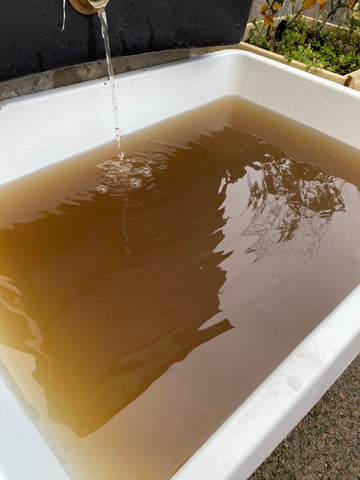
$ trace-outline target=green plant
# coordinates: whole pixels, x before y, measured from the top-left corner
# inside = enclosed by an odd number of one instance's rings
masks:
[[[360,0],[348,0],[347,4],[339,0],[303,0],[302,3],[297,3],[293,0],[277,1],[266,0],[266,4],[261,7],[262,21],[253,21],[254,26],[249,33],[249,43],[282,55],[289,61],[294,60],[300,61],[311,67],[326,69],[343,75],[360,68]],[[336,24],[329,27],[328,22],[335,20]],[[307,11],[311,13],[312,17],[304,16]]]

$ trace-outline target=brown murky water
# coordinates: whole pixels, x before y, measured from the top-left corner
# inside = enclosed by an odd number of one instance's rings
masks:
[[[360,277],[360,181],[359,152],[269,112],[234,98],[227,98],[123,139],[122,144],[127,164],[117,164],[115,143],[6,185],[0,191],[0,357],[13,378],[13,389],[74,480],[167,480],[313,328],[358,284]]]

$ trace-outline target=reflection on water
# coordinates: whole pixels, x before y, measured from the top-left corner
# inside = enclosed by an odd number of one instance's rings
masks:
[[[255,254],[255,261],[276,251],[284,251],[296,256],[307,263],[318,252],[320,243],[330,226],[333,213],[339,211],[345,211],[345,207],[341,192],[344,180],[332,177],[315,165],[297,162],[289,158],[275,158],[270,154],[266,154],[267,160],[260,164],[261,168],[257,170],[249,168],[248,173],[249,197],[248,208],[252,208],[254,212],[251,223],[242,234],[249,236],[254,235],[258,236],[258,240],[251,245],[245,252]]]

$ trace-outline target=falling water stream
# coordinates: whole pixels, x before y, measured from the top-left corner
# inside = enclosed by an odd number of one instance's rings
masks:
[[[131,160],[125,159],[124,154],[121,150],[121,133],[119,125],[119,115],[116,96],[114,76],[114,72],[112,63],[107,19],[105,8],[98,9],[98,16],[100,20],[102,36],[104,41],[104,46],[105,50],[112,97],[113,108],[115,124],[115,133],[118,149],[116,162],[105,162],[105,169],[112,178],[114,177],[115,172],[122,177],[123,175],[127,179],[128,174],[132,169]],[[128,255],[130,254],[128,234],[127,231],[127,201],[125,197],[122,202],[123,217],[122,222],[122,234],[125,244],[125,250]],[[99,190],[100,192],[107,193],[107,189],[103,184]],[[104,164],[97,167],[104,168]]]
[[[111,60],[111,54],[109,40],[108,28],[107,19],[106,13],[104,8],[102,8],[98,11],[98,15],[101,23],[102,38],[103,37],[107,63],[108,71],[109,76],[112,95],[112,99],[114,115],[115,123],[115,133],[119,151],[119,157],[121,161],[123,158],[123,154],[120,150],[120,138],[121,134],[119,124],[119,116],[117,104],[115,87],[113,66]]]
[[[117,144],[116,158],[111,158],[97,165],[99,175],[103,182],[98,188],[98,191],[103,194],[107,194],[111,188],[115,187],[122,198],[122,209],[123,213],[122,220],[122,235],[124,240],[126,253],[130,255],[130,244],[127,226],[127,215],[128,205],[126,195],[123,195],[126,191],[140,188],[145,180],[153,177],[153,171],[147,157],[136,152],[126,152],[126,158],[124,153],[121,149],[121,133],[119,125],[119,114],[116,96],[113,65],[112,66],[109,36],[107,18],[105,8],[99,8],[98,13],[101,25],[102,37],[103,37],[111,89],[115,126],[115,133]]]

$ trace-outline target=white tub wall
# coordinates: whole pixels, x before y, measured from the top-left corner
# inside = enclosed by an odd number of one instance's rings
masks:
[[[256,62],[256,55],[248,54],[242,58],[240,81],[235,86],[233,93],[272,110],[329,135],[356,148],[360,148],[359,121],[360,116],[359,105],[359,92],[312,75],[295,69],[287,65],[280,64],[274,69],[274,62],[264,58],[263,62]]]
[[[227,95],[238,95],[320,130],[355,147],[360,148],[360,141],[358,133],[359,96],[357,92],[266,59],[257,57],[247,52],[229,50],[142,71],[120,75],[116,79],[116,89],[122,133],[126,134]],[[0,171],[0,184],[48,164],[56,162],[100,145],[114,139],[114,120],[109,82],[103,79],[3,102],[0,106],[0,130],[6,141],[3,164]]]

